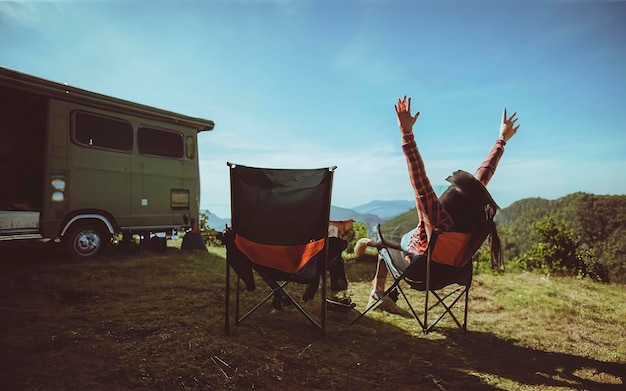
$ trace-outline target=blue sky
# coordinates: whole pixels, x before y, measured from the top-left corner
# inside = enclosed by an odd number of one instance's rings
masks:
[[[537,1],[252,0],[152,1],[74,1],[0,2],[0,66],[104,94],[216,121],[215,131],[199,135],[202,187],[201,205],[221,217],[229,217],[228,161],[255,166],[309,168],[338,165],[333,190],[333,205],[350,208],[375,200],[413,200],[393,105],[402,94],[412,96],[412,108],[421,112],[414,130],[430,179],[437,188],[446,184],[445,178],[458,168],[473,172],[496,139],[503,108],[518,112],[520,131],[509,143],[489,189],[501,207],[526,197],[556,198],[578,191],[600,194],[626,194],[626,2],[549,0]]]

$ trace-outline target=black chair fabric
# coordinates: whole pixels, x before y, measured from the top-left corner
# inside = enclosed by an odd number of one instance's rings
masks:
[[[300,169],[280,169],[251,167],[229,163],[231,184],[231,210],[232,226],[225,235],[227,251],[227,263],[244,282],[248,291],[256,290],[253,271],[259,273],[272,289],[272,294],[279,297],[283,295],[292,300],[279,282],[291,282],[309,285],[302,298],[306,301],[312,299],[322,281],[322,319],[320,323],[314,322],[309,314],[303,313],[321,332],[325,333],[325,309],[326,277],[327,269],[346,246],[345,241],[337,238],[328,239],[328,229],[334,168]],[[236,314],[235,325],[239,323],[254,311],[240,318]],[[227,267],[227,308],[229,302],[229,280]],[[225,329],[229,332],[229,314],[227,309]],[[298,310],[305,311],[298,305]]]

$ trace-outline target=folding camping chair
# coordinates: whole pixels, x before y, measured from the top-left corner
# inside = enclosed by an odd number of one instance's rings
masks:
[[[443,264],[435,261],[439,255],[438,250],[444,248],[444,243],[448,240],[468,240],[468,237],[449,237],[450,234],[459,234],[454,232],[448,233],[433,232],[428,248],[427,253],[413,258],[410,263],[405,260],[405,251],[398,245],[385,240],[380,230],[380,226],[376,225],[372,232],[373,239],[379,244],[379,259],[384,262],[394,281],[392,285],[385,291],[383,296],[379,298],[368,307],[356,318],[349,323],[352,324],[382,303],[385,298],[397,291],[404,299],[409,308],[410,312],[419,324],[424,333],[430,332],[448,314],[460,329],[466,331],[467,321],[469,290],[471,285],[473,273],[472,263],[468,262],[460,267]],[[410,288],[424,292],[424,307],[422,315],[418,314],[402,287],[401,282],[406,282]],[[453,308],[462,298],[464,305],[462,322],[453,311]],[[435,321],[429,324],[429,313],[437,307],[442,307]],[[453,286],[448,292],[441,293],[442,289]],[[435,303],[429,302],[430,294],[435,299]]]
[[[384,262],[394,281],[391,286],[356,318],[349,323],[352,324],[376,307],[386,298],[397,291],[403,298],[424,333],[429,333],[447,314],[465,333],[467,326],[469,291],[473,276],[472,258],[490,234],[492,241],[492,267],[501,267],[501,250],[493,217],[498,207],[484,187],[470,174],[459,170],[446,179],[453,184],[439,197],[442,203],[455,219],[455,228],[463,231],[440,232],[437,228],[433,228],[426,254],[410,255],[412,261],[408,262],[405,258],[408,252],[408,239],[413,231],[404,235],[400,244],[385,240],[378,224],[371,232],[379,250],[379,261]],[[424,292],[424,312],[419,316],[402,288],[401,282],[405,282],[413,289]],[[452,310],[460,301],[464,304],[462,322]],[[435,321],[429,324],[429,313],[436,308],[442,308]],[[431,295],[436,299],[433,305],[429,300]]]
[[[324,336],[326,327],[326,274],[330,250],[340,253],[345,246],[339,241],[330,241],[328,235],[333,175],[336,167],[313,169],[275,169],[250,167],[229,163],[230,171],[232,227],[225,233],[227,253],[225,312],[225,333],[230,334],[230,267],[238,275],[235,303],[235,325],[239,325],[271,298],[274,306],[280,306],[282,300],[288,300]],[[253,271],[260,275],[270,287],[270,292],[247,312],[240,317],[240,281],[244,282],[248,291],[253,291],[256,287]],[[310,315],[285,288],[291,282],[307,285],[302,298],[305,302],[312,299],[318,288],[321,279],[321,306],[319,320]]]

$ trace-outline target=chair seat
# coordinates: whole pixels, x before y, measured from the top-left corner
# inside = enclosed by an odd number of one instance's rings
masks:
[[[394,267],[388,267],[394,279],[403,278],[410,284],[413,289],[422,291],[426,290],[427,262],[428,258],[426,254],[417,255],[413,257],[410,263],[405,260],[404,253],[394,249],[387,248],[380,252],[383,260],[388,266],[392,265]],[[471,261],[460,267],[445,264],[432,260],[431,265],[430,290],[435,290],[440,289],[451,284],[458,284],[463,286],[467,286],[471,285],[473,274],[473,269]]]
[[[473,274],[473,269],[471,261],[462,267],[457,267],[443,264],[433,261],[431,264],[431,273],[429,287],[430,290],[438,290],[452,284],[456,284],[468,287],[471,285]],[[405,273],[405,279],[414,290],[426,291],[427,263],[427,256],[423,254],[414,257],[407,269]]]

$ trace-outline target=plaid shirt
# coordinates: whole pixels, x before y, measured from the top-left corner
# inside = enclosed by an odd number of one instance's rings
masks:
[[[414,189],[419,223],[409,242],[409,252],[413,254],[422,254],[426,252],[428,241],[432,233],[433,227],[437,227],[442,232],[452,229],[454,221],[444,208],[434,191],[426,173],[423,161],[417,147],[413,133],[402,135],[402,148],[406,158],[411,182]],[[505,140],[498,139],[485,159],[478,168],[474,176],[485,186],[494,174],[498,163],[504,151]]]

